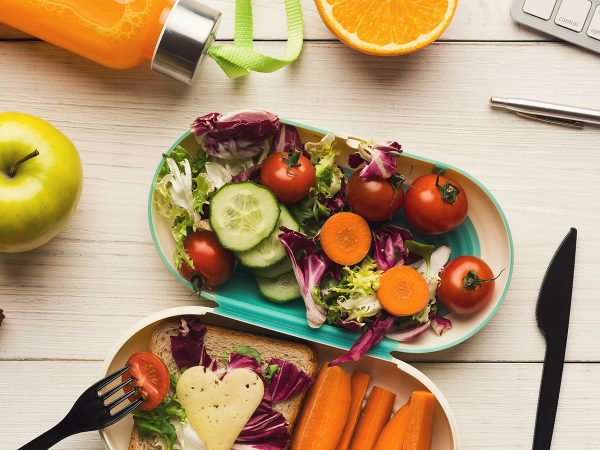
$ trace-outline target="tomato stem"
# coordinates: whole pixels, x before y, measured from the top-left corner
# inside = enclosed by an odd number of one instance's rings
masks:
[[[394,193],[393,197],[392,198],[388,207],[389,209],[394,204],[398,196],[398,192],[402,189],[403,185],[406,180],[405,176],[398,173],[394,173],[390,178],[390,183],[393,189]]]
[[[287,174],[290,176],[296,176],[297,174],[292,173],[291,170],[292,168],[301,167],[299,160],[301,155],[301,151],[295,151],[290,149],[287,153],[287,157],[284,156],[282,159],[287,165]]]
[[[23,157],[14,163],[10,168],[8,172],[8,176],[13,179],[16,174],[18,167],[25,162],[39,155],[39,151],[37,149]]]
[[[474,290],[475,289],[482,284],[494,281],[504,272],[504,268],[497,276],[491,279],[481,279],[475,270],[471,270],[467,273],[463,279],[463,288],[470,290]]]
[[[439,184],[440,173],[436,178],[436,186],[441,195],[442,200],[453,205],[456,201],[457,197],[461,192],[459,188],[455,185],[446,180],[443,186]]]
[[[192,285],[195,294],[201,293],[200,292],[204,284],[204,281],[200,275],[196,274],[195,274],[191,277],[190,281]]]

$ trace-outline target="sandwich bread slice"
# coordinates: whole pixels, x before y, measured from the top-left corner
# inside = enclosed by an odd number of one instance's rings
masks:
[[[228,355],[237,348],[244,347],[250,347],[259,353],[263,361],[268,361],[275,358],[289,362],[314,379],[319,367],[318,355],[312,347],[304,343],[286,341],[281,339],[240,331],[202,323],[206,330],[204,342],[207,353],[213,360],[219,360],[220,355]],[[181,322],[177,320],[170,320],[163,323],[153,330],[149,343],[149,351],[160,358],[166,365],[171,373],[178,377],[183,373],[178,366],[171,350],[171,337],[179,335]],[[287,400],[273,404],[273,410],[281,413],[289,425],[290,432],[298,417],[306,390]],[[138,428],[134,425],[131,436],[128,450],[161,450],[155,436],[149,435],[142,436]]]

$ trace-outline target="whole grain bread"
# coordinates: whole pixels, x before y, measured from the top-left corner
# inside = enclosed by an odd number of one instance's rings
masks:
[[[272,358],[278,358],[290,362],[313,378],[315,377],[319,366],[318,356],[314,348],[306,344],[245,332],[207,324],[203,324],[207,329],[205,337],[205,344],[207,352],[212,358],[217,359],[224,353],[230,354],[236,347],[247,346],[254,348],[261,356],[263,360],[268,361]],[[182,374],[173,357],[171,350],[171,337],[179,333],[180,322],[176,320],[170,320],[162,323],[154,329],[150,337],[149,348],[150,352],[158,356],[174,374]],[[304,392],[287,401],[274,404],[273,408],[284,416],[292,428],[299,414],[305,394]],[[152,436],[142,437],[134,425],[128,450],[156,450],[160,448],[154,445],[155,440]]]

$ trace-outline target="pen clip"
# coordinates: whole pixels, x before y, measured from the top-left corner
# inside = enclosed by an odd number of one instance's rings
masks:
[[[536,114],[528,113],[521,112],[517,111],[516,114],[522,117],[550,124],[557,125],[565,126],[577,129],[581,129],[584,127],[584,123],[580,121],[571,119],[567,119],[555,117]]]

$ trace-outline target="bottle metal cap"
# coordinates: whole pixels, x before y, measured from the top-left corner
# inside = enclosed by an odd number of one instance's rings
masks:
[[[219,25],[221,14],[220,12],[203,4],[196,0],[179,0],[173,7],[168,17],[158,42],[152,62],[152,69],[186,84],[191,84],[198,67],[214,40]]]

